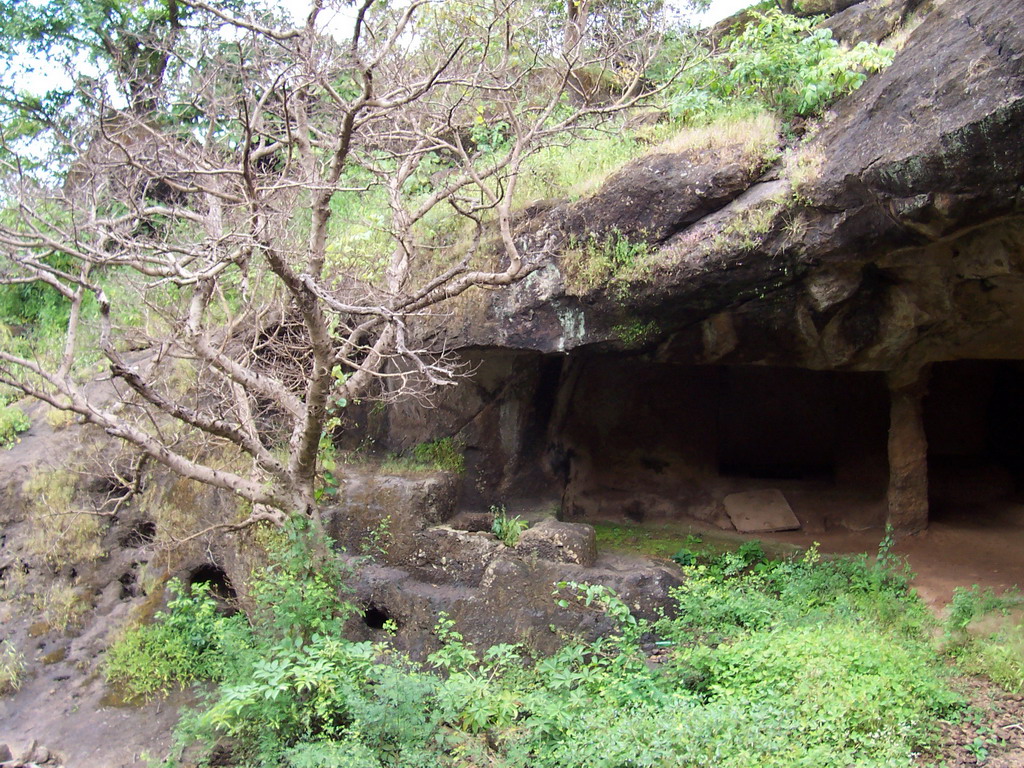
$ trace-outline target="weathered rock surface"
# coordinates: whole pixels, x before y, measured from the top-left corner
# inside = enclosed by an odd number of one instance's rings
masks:
[[[832,30],[834,38],[844,43],[854,45],[860,42],[880,43],[887,37],[897,31],[901,25],[907,22],[911,15],[921,9],[922,4],[921,0],[861,0],[827,19],[822,25]]]
[[[404,562],[419,545],[414,537],[426,528],[445,522],[454,514],[460,490],[459,478],[451,473],[425,471],[390,475],[377,464],[349,465],[343,475],[343,485],[336,504],[325,510],[326,526],[330,535],[352,553],[374,550],[373,554],[384,556],[388,562]]]
[[[398,648],[420,659],[439,646],[434,631],[440,611],[454,620],[467,641],[481,649],[503,642],[520,642],[544,652],[551,651],[563,644],[567,636],[593,638],[612,629],[608,619],[601,613],[585,608],[563,589],[557,598],[554,593],[561,582],[600,584],[613,588],[638,616],[654,619],[667,600],[670,589],[681,584],[678,570],[656,566],[641,560],[604,556],[592,567],[548,561],[503,547],[487,565],[477,586],[426,583],[408,570],[385,566],[370,566],[359,570],[356,597],[378,617],[385,615],[398,627],[393,641]],[[353,618],[350,627],[355,636],[376,637],[377,630]],[[557,605],[560,598],[570,600],[567,609]]]
[[[591,199],[552,209],[528,226],[523,241],[533,252],[535,273],[479,311],[467,313],[457,341],[465,346],[530,349],[542,352],[639,347],[673,362],[767,363],[825,369],[879,370],[955,357],[1024,357],[1024,145],[1019,139],[1024,121],[1024,29],[1005,5],[986,0],[943,4],[925,16],[891,66],[837,105],[834,118],[792,161],[803,169],[797,189],[788,180],[789,166],[756,183],[722,156],[654,156],[626,168]],[[572,296],[555,253],[577,222],[637,234],[662,247],[645,274],[623,288]],[[645,324],[651,332],[624,340],[623,323]]]
[[[571,563],[587,567],[593,565],[597,558],[596,537],[594,529],[590,525],[564,522],[553,520],[544,520],[523,532],[515,546],[517,552],[528,555],[534,554],[539,558],[555,562]]]

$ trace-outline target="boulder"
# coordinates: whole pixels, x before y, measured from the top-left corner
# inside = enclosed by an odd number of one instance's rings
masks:
[[[585,566],[592,566],[597,559],[596,534],[594,529],[591,525],[556,521],[549,518],[522,532],[515,546],[516,553],[533,554],[540,558],[554,562],[569,563]]]

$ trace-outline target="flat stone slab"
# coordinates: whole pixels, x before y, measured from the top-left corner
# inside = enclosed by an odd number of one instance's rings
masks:
[[[765,489],[731,494],[724,498],[724,506],[729,517],[737,531],[745,533],[771,532],[800,529],[800,524],[784,495],[777,489]]]

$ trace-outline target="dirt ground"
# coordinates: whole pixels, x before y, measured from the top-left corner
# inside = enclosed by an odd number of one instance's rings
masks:
[[[956,511],[936,510],[926,531],[898,541],[893,551],[907,559],[916,576],[913,584],[923,599],[934,609],[939,610],[948,603],[956,587],[976,584],[999,592],[1014,586],[1024,586],[1024,503],[1006,502],[975,508],[962,508]],[[838,530],[815,533],[795,532],[762,534],[761,538],[807,546],[816,541],[820,543],[823,552],[850,553],[876,551],[883,532],[875,530],[855,532]]]
[[[934,751],[919,756],[917,764],[923,767],[942,766],[946,768],[962,768],[979,765],[989,768],[1024,768],[1024,696],[1007,694],[982,680],[966,678],[959,681],[959,686],[971,705],[967,716],[957,723],[939,722],[941,737]]]

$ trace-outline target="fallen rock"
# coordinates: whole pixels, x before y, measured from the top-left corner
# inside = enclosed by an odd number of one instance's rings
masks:
[[[753,533],[795,530],[800,528],[800,523],[782,492],[776,489],[764,489],[753,491],[731,494],[725,497],[724,504],[728,516],[738,531],[745,533]]]

